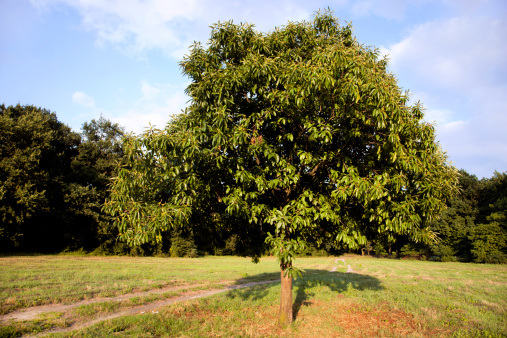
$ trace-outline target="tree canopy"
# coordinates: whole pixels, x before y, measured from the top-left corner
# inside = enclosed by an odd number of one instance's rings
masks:
[[[219,23],[213,26],[208,44],[195,43],[180,64],[183,72],[192,81],[186,90],[192,101],[185,112],[171,121],[165,131],[152,130],[139,138],[129,138],[127,144],[127,166],[120,170],[105,209],[114,216],[123,238],[134,244],[160,239],[160,232],[172,227],[201,226],[216,229],[232,229],[246,236],[255,233],[266,241],[280,261],[282,284],[281,323],[291,323],[291,300],[286,292],[291,286],[291,278],[299,272],[291,265],[295,254],[309,243],[341,243],[351,248],[366,244],[368,237],[379,233],[389,237],[402,233],[417,241],[431,240],[434,236],[427,226],[429,221],[445,208],[445,201],[456,192],[457,173],[435,141],[434,126],[422,121],[423,109],[420,104],[408,105],[408,95],[399,88],[395,78],[387,69],[388,61],[380,56],[378,50],[363,46],[353,37],[351,25],[341,26],[331,12],[319,12],[312,21],[292,22],[266,33],[257,32],[250,24]]]
[[[121,149],[121,136],[123,132],[119,126],[103,119],[83,124],[84,138],[57,119],[56,114],[46,109],[28,105],[0,106],[0,251],[55,252],[67,249],[74,250],[82,248],[90,250],[108,241],[115,241],[115,235],[110,217],[100,210],[106,197],[110,177],[115,175],[118,163],[124,155]]]
[[[0,112],[0,187],[0,239],[4,248],[10,248],[24,244],[35,249],[40,247],[38,238],[45,237],[43,233],[54,232],[51,244],[61,239],[62,215],[66,201],[71,199],[66,188],[66,183],[71,167],[72,158],[77,154],[77,149],[80,139],[78,134],[72,132],[70,128],[58,121],[55,114],[47,110],[32,106],[8,106],[0,105]],[[52,222],[47,220],[52,217]]]

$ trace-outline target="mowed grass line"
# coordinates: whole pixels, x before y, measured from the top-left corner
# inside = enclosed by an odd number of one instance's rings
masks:
[[[281,329],[276,325],[280,287],[277,283],[238,290],[197,300],[183,302],[164,307],[155,312],[123,317],[105,321],[77,331],[48,335],[60,337],[113,337],[124,336],[147,337],[157,336],[164,337],[180,336],[197,337],[231,336],[266,337],[292,336],[301,337],[329,336],[352,337],[402,336],[415,337],[455,336],[462,337],[507,337],[507,301],[505,293],[507,282],[507,266],[391,260],[345,256],[346,264],[350,264],[355,273],[345,273],[347,266],[331,257],[315,258],[298,258],[295,263],[306,270],[305,277],[294,282],[294,306],[295,322],[289,329]],[[2,328],[3,336],[14,335],[21,332],[40,332],[52,328],[69,326],[69,319],[62,314],[52,313],[38,319],[25,324],[13,323]],[[227,271],[246,271],[252,266],[256,269],[264,265],[255,265],[242,258],[221,257],[217,258],[202,258],[216,270]],[[85,320],[113,310],[107,303],[76,310],[72,315]],[[278,275],[276,262],[271,259],[262,259],[260,264],[266,264],[264,269],[251,273],[251,280]],[[336,272],[327,272],[334,266],[338,267]],[[207,268],[201,270],[205,279]]]

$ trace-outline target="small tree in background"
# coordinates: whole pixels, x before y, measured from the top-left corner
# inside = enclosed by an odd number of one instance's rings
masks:
[[[395,77],[387,71],[387,60],[380,57],[378,51],[367,48],[355,40],[350,26],[342,26],[330,12],[317,13],[312,21],[292,23],[264,34],[254,30],[252,25],[237,25],[227,22],[214,25],[207,46],[196,43],[181,63],[182,71],[192,80],[186,91],[192,101],[185,114],[172,120],[165,131],[151,131],[139,138],[130,138],[126,141],[128,165],[120,171],[105,209],[114,216],[123,238],[133,244],[160,239],[160,232],[176,226],[199,226],[222,230],[241,228],[242,238],[263,237],[279,260],[281,275],[281,300],[279,323],[285,325],[292,323],[292,278],[302,273],[293,264],[295,255],[311,244],[333,241],[355,249],[368,243],[366,234],[380,234],[386,237],[403,234],[416,241],[429,241],[435,237],[425,224],[445,207],[445,200],[456,192],[456,170],[446,162],[446,157],[436,144],[433,126],[423,122],[422,106],[407,106],[408,98],[397,85]],[[226,223],[213,222],[213,215],[240,220]]]
[[[101,208],[109,192],[108,186],[112,177],[117,175],[118,166],[123,162],[124,153],[122,147],[122,139],[124,135],[124,129],[116,123],[113,123],[101,116],[99,119],[93,119],[89,122],[85,122],[82,126],[82,140],[78,148],[78,154],[73,160],[72,164],[74,180],[81,185],[93,190],[95,204],[89,206],[89,215],[93,216],[93,220],[85,220],[83,227],[94,228],[95,232],[95,239],[94,244],[97,249],[94,253],[110,253],[119,254],[128,252],[124,246],[126,244],[117,242],[118,231],[113,222],[112,217],[102,212]]]
[[[361,249],[362,256],[364,256],[364,252],[366,251],[367,255],[370,255],[370,251],[374,250],[373,249],[372,245],[370,241],[367,241],[363,247]]]

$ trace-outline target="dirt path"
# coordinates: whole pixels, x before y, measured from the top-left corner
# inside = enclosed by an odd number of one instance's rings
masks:
[[[100,322],[116,318],[127,315],[133,315],[137,314],[148,315],[155,315],[159,313],[156,309],[178,302],[201,298],[221,293],[232,290],[246,288],[258,285],[267,284],[277,282],[280,280],[267,280],[269,281],[254,282],[236,285],[229,285],[221,289],[212,290],[201,292],[191,295],[177,297],[165,300],[158,301],[145,305],[134,307],[118,312],[100,317],[84,323],[78,323],[65,328],[59,328],[42,332],[38,335],[31,337],[39,337],[51,333],[63,333],[88,327]],[[30,337],[29,335],[24,337]]]
[[[15,311],[4,315],[0,315],[0,322],[30,320],[34,319],[41,314],[51,312],[64,312],[79,306],[102,302],[117,301],[124,301],[136,297],[140,297],[152,295],[161,294],[168,292],[205,286],[207,284],[191,284],[189,285],[183,285],[150,290],[143,292],[137,292],[111,297],[100,297],[84,300],[70,304],[51,304],[27,308]],[[204,297],[215,293],[207,294],[210,292],[218,293],[238,288],[250,287],[250,286],[267,283],[264,281],[234,285],[228,285],[222,289],[200,292],[196,294],[198,296],[188,296],[188,299],[200,298],[201,293]],[[186,300],[184,296],[171,298],[174,302]],[[226,281],[217,284],[226,284],[231,283],[231,281]],[[269,282],[276,282],[274,281],[266,281]],[[158,302],[150,303],[153,304]]]
[[[155,289],[143,292],[137,292],[111,297],[100,297],[83,300],[72,304],[52,304],[32,307],[15,311],[5,315],[0,315],[0,322],[12,320],[18,321],[25,320],[32,320],[42,313],[53,312],[63,312],[78,306],[110,301],[123,301],[131,298],[147,296],[157,294],[161,294],[172,291],[177,291],[179,290],[203,286],[206,284],[192,284],[188,285],[184,285],[165,287],[159,289]],[[232,283],[228,281],[224,283]]]

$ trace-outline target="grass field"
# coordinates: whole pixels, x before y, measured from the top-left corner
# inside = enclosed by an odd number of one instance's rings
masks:
[[[280,287],[278,282],[229,291],[203,298],[184,300],[186,296],[197,295],[222,289],[226,286],[280,278],[276,262],[273,258],[262,258],[260,264],[252,264],[248,258],[228,257],[206,257],[194,259],[159,258],[39,256],[0,258],[0,309],[4,317],[37,305],[47,305],[38,316],[23,321],[3,320],[0,325],[0,337],[14,337],[26,334],[72,337],[116,337],[120,336],[151,337],[155,336],[178,337],[267,337],[271,336],[304,337],[396,337],[400,336],[427,337],[503,337],[507,336],[507,266],[394,260],[354,256],[344,256],[345,263],[332,257],[297,258],[296,265],[306,270],[303,278],[295,281],[293,293],[295,321],[291,327],[283,330],[276,325]],[[182,300],[169,305],[156,307],[173,300]],[[54,331],[74,329],[68,332],[50,333]],[[112,296],[125,298],[120,302],[116,301]],[[354,271],[346,273],[348,264]],[[151,306],[150,311],[137,311]],[[67,304],[68,308],[53,304]]]

